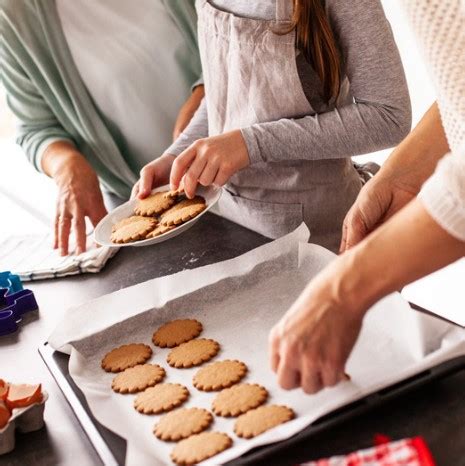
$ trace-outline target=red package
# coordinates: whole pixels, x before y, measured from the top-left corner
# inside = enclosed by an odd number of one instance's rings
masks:
[[[436,466],[433,458],[423,438],[418,437],[391,442],[385,437],[379,436],[376,441],[377,445],[373,448],[352,453],[345,456],[341,456],[304,463],[300,466],[397,466]]]

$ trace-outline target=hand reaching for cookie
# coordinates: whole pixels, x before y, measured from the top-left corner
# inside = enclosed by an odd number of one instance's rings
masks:
[[[178,189],[182,179],[184,186],[184,190],[188,198],[194,198],[198,183],[204,186],[216,185],[222,186],[237,172],[250,164],[248,149],[239,129],[220,135],[198,140],[183,152],[174,160],[170,177],[171,189]]]
[[[164,155],[145,165],[140,172],[140,179],[133,187],[131,195],[131,199],[137,197],[143,199],[150,195],[153,188],[167,184],[169,180],[170,172],[175,156],[168,154],[164,154]]]

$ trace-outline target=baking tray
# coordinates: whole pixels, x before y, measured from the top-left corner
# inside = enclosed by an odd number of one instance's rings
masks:
[[[455,374],[465,368],[465,356],[461,356],[434,367],[347,405],[322,417],[293,437],[284,441],[252,450],[227,464],[241,465],[266,464],[276,466],[294,464],[303,458],[295,458],[294,447],[316,435],[324,433],[353,418],[361,415],[383,404],[393,400],[434,381]],[[93,416],[82,393],[70,377],[68,369],[69,356],[53,350],[47,342],[39,348],[39,352],[46,365],[60,388],[99,457],[104,465],[124,465],[126,453],[126,444],[125,440],[100,424]]]

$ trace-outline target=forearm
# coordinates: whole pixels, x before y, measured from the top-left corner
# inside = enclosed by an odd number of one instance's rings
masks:
[[[411,133],[405,139],[393,152],[383,166],[377,176],[395,180],[396,184],[403,188],[411,190],[418,193],[423,183],[433,174],[440,159],[449,151],[449,147],[442,123],[437,103],[434,103]]]
[[[173,132],[173,141],[175,141],[187,127],[192,119],[195,113],[198,109],[203,99],[205,94],[204,87],[203,83],[199,83],[194,86],[191,94],[185,103],[180,110],[177,118]]]
[[[358,245],[343,255],[333,263],[332,267],[340,267],[334,285],[341,300],[351,307],[364,311],[381,298],[413,281],[431,273],[449,264],[465,255],[465,243],[454,237],[438,225],[429,214],[419,199],[415,199],[407,206]]]
[[[75,161],[83,162],[87,164],[87,162],[82,154],[76,149],[74,145],[67,141],[55,141],[47,147],[44,152],[41,159],[41,167],[43,172],[50,177],[54,178],[62,171],[64,167],[71,167]]]
[[[282,119],[278,121],[257,124],[241,130],[246,141],[252,162],[277,162],[285,160],[311,160],[344,158],[372,152],[394,146],[400,142],[408,133],[410,129],[410,113],[399,110],[394,112],[386,106],[365,102],[358,102],[322,114],[295,119]]]

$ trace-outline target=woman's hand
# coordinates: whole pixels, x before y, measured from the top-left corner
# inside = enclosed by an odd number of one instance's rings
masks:
[[[248,150],[240,130],[235,130],[230,132],[216,136],[200,139],[194,143],[177,157],[173,164],[170,177],[171,189],[178,189],[180,183],[183,178],[183,184],[186,195],[190,198],[194,197],[198,183],[204,186],[214,185],[219,186],[223,186],[229,179],[233,175],[238,171],[246,167],[250,164]]]
[[[343,230],[340,248],[341,253],[346,251],[359,243],[374,230],[405,206],[418,194],[418,188],[404,183],[395,176],[385,176],[380,172],[365,185],[360,192],[354,204],[349,211],[346,216],[343,223]]]
[[[354,205],[345,218],[340,251],[343,252],[357,244],[411,201],[419,192],[423,184],[434,172],[438,162],[449,150],[447,139],[441,121],[438,105],[434,103],[411,133],[393,152],[375,177],[367,183],[360,193]]]
[[[310,283],[301,295],[270,333],[269,342],[269,351],[272,370],[277,373],[279,386],[287,390],[300,387],[308,394],[313,394],[325,387],[330,387],[345,379],[345,365],[360,332],[364,312],[360,312],[361,305],[352,305],[339,282],[347,266],[342,256]]]
[[[194,89],[189,97],[185,103],[181,108],[178,114],[177,120],[176,120],[173,132],[173,140],[176,140],[181,133],[182,133],[189,123],[199,106],[205,94],[204,85],[197,85]]]
[[[83,156],[73,146],[66,142],[56,142],[49,146],[43,156],[42,164],[46,173],[53,178],[58,188],[58,192],[54,230],[54,248],[59,249],[62,256],[68,255],[69,249],[69,237],[73,230],[76,242],[76,255],[86,251],[86,227],[85,218],[89,217],[94,227],[107,214],[99,184],[98,177],[93,169]]]
[[[168,154],[164,154],[164,155],[144,166],[140,173],[140,179],[134,186],[132,190],[131,199],[136,197],[143,199],[149,195],[154,187],[161,186],[168,183],[170,172],[175,156]]]

